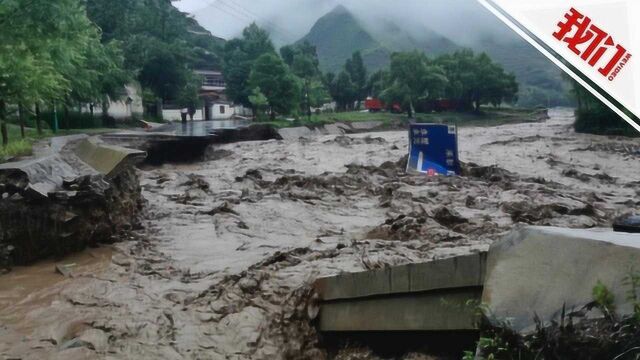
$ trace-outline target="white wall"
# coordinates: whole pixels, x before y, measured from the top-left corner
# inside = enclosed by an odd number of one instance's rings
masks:
[[[228,104],[214,104],[211,106],[211,110],[210,112],[212,121],[213,120],[221,120],[228,119],[232,118],[235,113],[235,109]],[[222,108],[224,108],[224,111],[222,111]]]
[[[237,104],[234,107],[234,111],[235,115],[237,115],[245,117],[253,117],[253,112],[251,108],[245,108],[243,105]]]
[[[137,116],[141,118],[144,110],[141,96],[139,94],[141,93],[139,85],[135,84],[125,85],[125,93],[122,98],[115,101],[111,100],[109,103],[108,115],[118,120],[124,120],[132,118],[133,116]],[[102,104],[94,104],[94,115],[102,115]],[[90,110],[89,104],[82,106],[82,112],[88,113]],[[131,99],[131,103],[127,103],[127,98]]]

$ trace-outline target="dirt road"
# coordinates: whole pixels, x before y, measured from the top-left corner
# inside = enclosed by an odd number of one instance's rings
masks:
[[[52,270],[51,262],[15,271],[23,277],[0,276],[0,357],[32,359],[51,358],[77,359],[103,357],[108,358],[276,359],[321,358],[325,356],[306,312],[310,284],[316,277],[432,259],[482,250],[518,223],[579,227],[609,226],[614,217],[640,207],[640,144],[637,140],[576,134],[571,130],[572,114],[567,110],[554,110],[546,123],[530,123],[487,128],[461,128],[459,141],[462,161],[466,162],[464,177],[434,178],[405,175],[402,157],[407,153],[406,131],[306,138],[295,141],[247,142],[211,148],[206,162],[188,165],[170,165],[139,170],[144,196],[147,200],[146,229],[133,240],[112,246],[112,261],[96,261],[96,266],[78,266],[72,278],[45,285],[34,280],[42,266]],[[16,294],[29,294],[21,300],[15,299]]]

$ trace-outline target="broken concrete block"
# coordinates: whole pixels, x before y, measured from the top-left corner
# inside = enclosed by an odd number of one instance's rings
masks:
[[[48,198],[48,193],[55,190],[55,185],[47,182],[42,182],[38,183],[32,183],[28,185],[25,190],[25,197],[35,200],[43,200]]]
[[[59,264],[58,263],[55,267],[56,272],[57,272],[67,278],[72,277],[72,275],[71,266]]]
[[[289,141],[296,140],[302,137],[309,137],[313,135],[313,131],[307,127],[301,126],[303,127],[297,127],[278,129],[278,133],[283,140],[287,140]]]
[[[534,319],[536,315],[546,324],[553,320],[559,320],[564,305],[568,314],[572,310],[579,310],[593,301],[592,292],[595,285],[600,281],[614,294],[616,310],[622,315],[633,313],[633,307],[627,300],[628,286],[624,279],[633,271],[640,271],[640,235],[614,232],[608,229],[592,230],[582,230],[547,227],[523,227],[511,233],[501,240],[491,246],[488,257],[486,278],[482,298],[487,310],[487,316],[494,322],[506,321],[515,331],[526,333],[536,329]]]
[[[319,320],[320,331],[456,331],[476,329],[475,304],[480,300],[486,262],[486,252],[418,264],[411,264],[367,272],[343,274],[338,276],[318,279],[314,285],[320,305]],[[318,309],[308,309],[312,314]]]
[[[92,137],[87,139],[80,141],[75,150],[75,154],[84,162],[100,173],[111,179],[118,175],[126,166],[134,164],[145,159],[147,155],[144,151],[135,150],[122,147],[104,144],[98,137]]]
[[[352,128],[355,130],[363,131],[364,130],[373,130],[381,127],[385,124],[381,121],[365,121],[363,122],[355,122],[351,123]]]

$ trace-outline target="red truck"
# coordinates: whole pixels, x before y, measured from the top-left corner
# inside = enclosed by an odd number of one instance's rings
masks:
[[[379,112],[383,110],[384,108],[384,103],[380,100],[376,98],[367,98],[365,101],[365,109],[369,111],[370,112]]]
[[[384,102],[377,98],[367,98],[365,101],[365,109],[371,112],[379,112],[384,110],[388,110],[392,112],[397,113],[402,112],[402,107],[397,103],[393,103],[391,106],[387,107]]]

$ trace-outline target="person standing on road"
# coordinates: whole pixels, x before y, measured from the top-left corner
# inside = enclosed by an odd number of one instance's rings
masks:
[[[189,111],[187,108],[182,108],[180,112],[181,116],[182,123],[187,121],[187,115]]]
[[[194,121],[194,116],[196,112],[196,110],[195,106],[191,105],[190,107],[189,105],[188,111],[189,117],[191,121]]]

